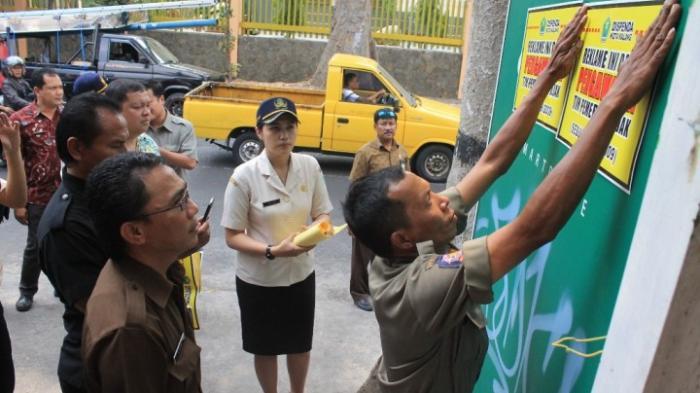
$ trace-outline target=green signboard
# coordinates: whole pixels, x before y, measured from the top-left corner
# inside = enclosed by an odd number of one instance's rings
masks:
[[[624,165],[630,173],[623,183],[602,165],[591,186],[572,217],[555,241],[542,247],[494,286],[494,301],[483,309],[488,319],[489,351],[475,392],[590,392],[594,381],[623,273],[627,258],[655,148],[659,137],[659,130],[674,66],[675,47],[658,80],[645,113],[642,136],[632,145],[633,161]],[[509,172],[498,181],[480,201],[474,236],[488,235],[511,221],[519,214],[538,185],[570,148],[572,140],[559,137],[564,130],[549,118],[547,122],[536,124],[529,138]],[[535,30],[558,26],[540,15],[543,8],[562,9],[561,2],[542,0],[514,0],[510,3],[490,137],[494,136],[512,112],[518,91],[523,85],[521,62],[526,61],[527,50],[524,46],[528,14],[539,13],[531,21]],[[604,9],[607,15],[597,15],[600,26],[588,22],[586,35],[596,35],[597,44],[591,44],[590,59],[606,57],[619,60],[622,50],[604,49],[610,40],[627,40],[645,27],[643,15],[635,22],[635,14],[644,15],[640,7],[658,6],[659,2],[608,2],[584,1],[601,14]],[[567,100],[577,98],[577,87],[585,93],[593,90],[576,82],[567,87]],[[563,118],[567,118],[567,110],[581,109],[580,98],[566,103]],[[547,43],[538,43],[529,47],[540,52],[537,56],[546,56]],[[590,81],[591,70],[578,74],[582,61],[572,75]],[[608,60],[588,63],[611,68],[615,65]],[[596,103],[595,93],[586,98],[589,108]],[[538,60],[529,61],[527,69],[537,70]],[[682,16],[677,36],[681,37],[685,21]],[[685,10],[692,1],[684,0],[680,3]],[[653,310],[639,310],[655,318]]]

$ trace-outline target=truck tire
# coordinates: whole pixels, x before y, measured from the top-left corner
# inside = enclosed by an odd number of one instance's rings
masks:
[[[417,156],[415,163],[415,170],[419,176],[430,182],[445,182],[449,173],[451,167],[453,152],[450,147],[444,145],[432,144],[422,149]]]
[[[257,136],[254,131],[248,131],[238,135],[235,139],[231,149],[232,149],[233,156],[235,165],[239,165],[259,155],[263,150],[263,143]]]
[[[176,92],[169,95],[165,100],[165,108],[172,114],[179,117],[183,117],[183,112],[184,98],[185,94],[180,92]]]

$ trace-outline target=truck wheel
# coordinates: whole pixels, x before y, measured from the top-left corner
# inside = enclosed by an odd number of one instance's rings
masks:
[[[179,117],[183,117],[184,93],[173,93],[168,96],[165,101],[165,108],[172,114]]]
[[[430,182],[445,182],[450,171],[453,154],[452,149],[444,145],[429,145],[420,151],[415,162],[416,162],[416,171],[418,175]]]
[[[263,150],[263,143],[252,130],[239,135],[236,137],[232,146],[232,151],[235,165],[239,165],[259,155]]]

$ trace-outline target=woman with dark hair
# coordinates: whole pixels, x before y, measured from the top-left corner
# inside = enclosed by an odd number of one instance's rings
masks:
[[[266,146],[260,155],[236,168],[228,183],[225,196],[222,224],[226,229],[225,237],[228,246],[238,251],[236,286],[241,314],[243,349],[254,355],[255,371],[264,393],[277,392],[277,356],[286,354],[292,393],[303,392],[310,359],[313,332],[315,299],[315,277],[311,247],[298,246],[293,241],[294,236],[310,221],[327,220],[332,207],[319,164],[313,157],[292,152],[297,135],[298,119],[294,102],[278,96],[262,102],[257,112],[256,134]]]

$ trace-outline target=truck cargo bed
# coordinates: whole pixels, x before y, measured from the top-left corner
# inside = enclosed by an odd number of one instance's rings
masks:
[[[189,96],[195,99],[201,98],[207,100],[227,100],[253,103],[257,104],[265,99],[276,96],[283,96],[292,100],[298,106],[303,106],[322,107],[325,100],[325,91],[320,89],[297,87],[299,86],[284,86],[268,84],[257,82],[245,82],[238,81],[226,83],[206,83],[191,92]]]

